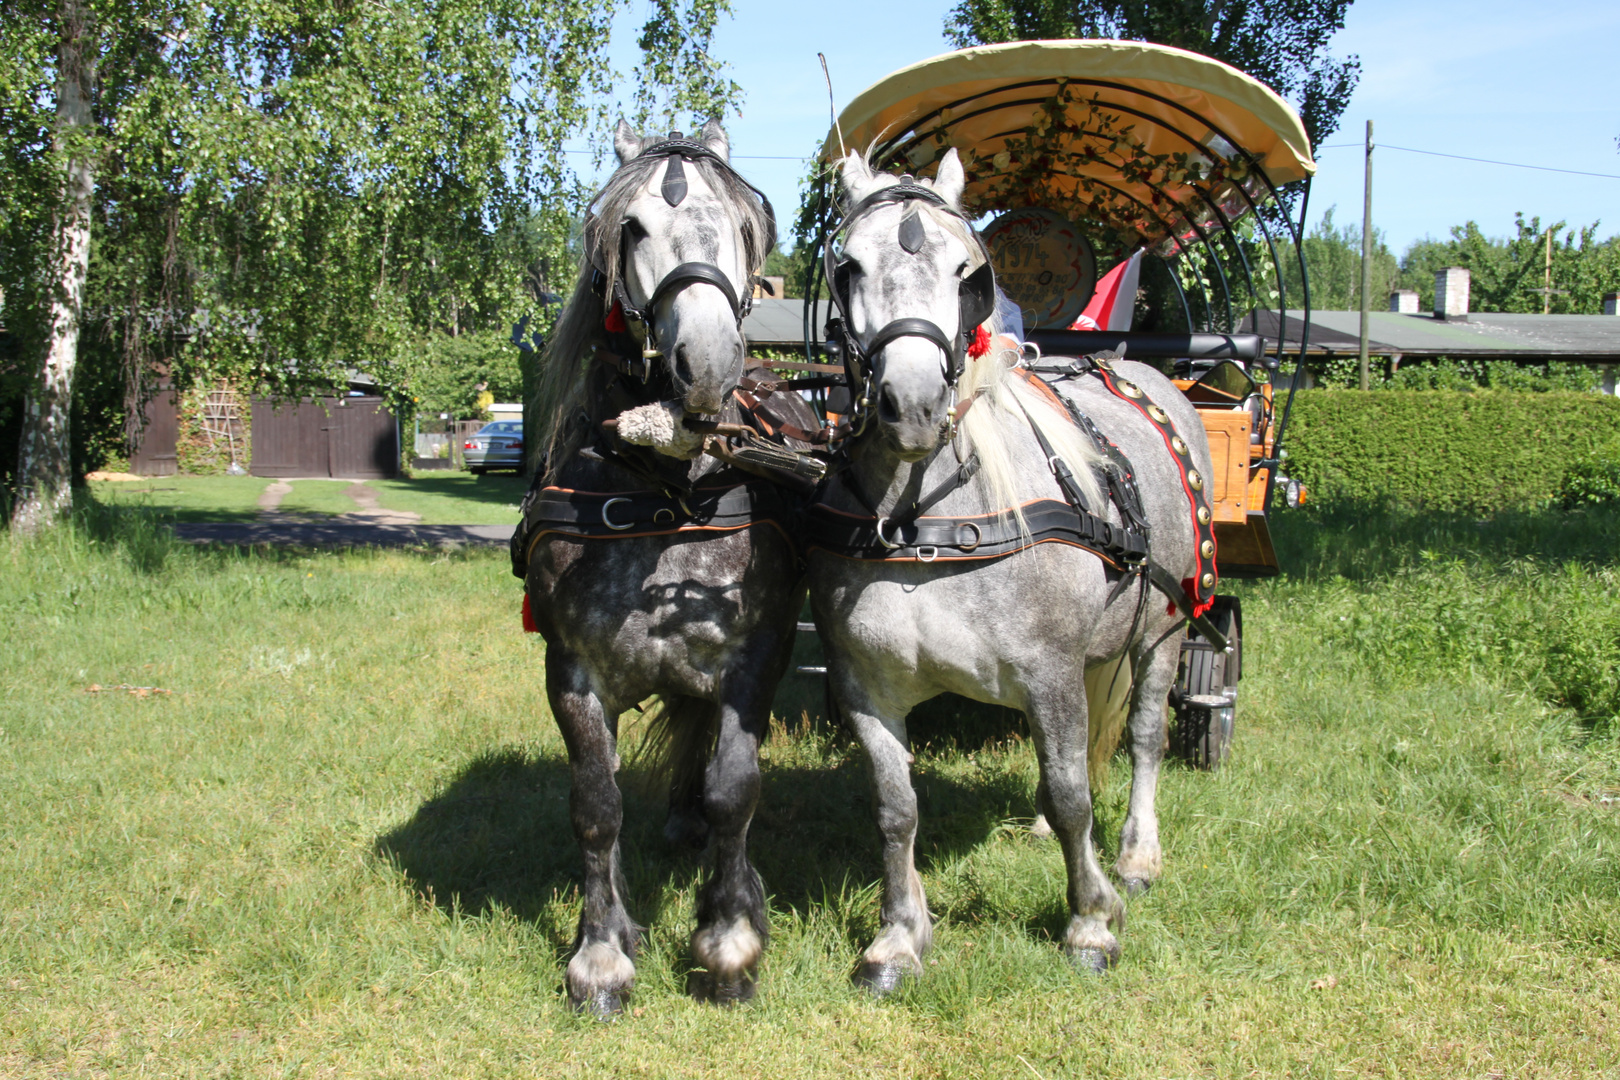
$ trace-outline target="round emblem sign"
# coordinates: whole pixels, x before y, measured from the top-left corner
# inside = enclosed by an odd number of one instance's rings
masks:
[[[990,223],[981,234],[992,258],[998,285],[1022,310],[1025,329],[1067,328],[1082,313],[1096,286],[1096,264],[1094,251],[1088,239],[1062,215],[1040,208],[1024,208],[1007,212]]]

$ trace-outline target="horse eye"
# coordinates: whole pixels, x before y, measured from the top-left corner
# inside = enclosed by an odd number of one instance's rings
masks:
[[[970,262],[965,259],[957,272],[957,278],[965,280],[970,272]]]
[[[635,217],[627,217],[623,225],[626,232],[633,241],[640,241],[650,236],[648,231]]]

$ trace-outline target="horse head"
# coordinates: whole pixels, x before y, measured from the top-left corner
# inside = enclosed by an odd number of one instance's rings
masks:
[[[838,251],[829,245],[827,274],[844,319],[848,342],[867,371],[880,432],[901,460],[917,461],[933,451],[948,428],[955,390],[976,330],[993,311],[994,284],[987,253],[959,208],[965,174],[954,148],[942,158],[934,180],[876,174],[861,156],[852,153],[842,162],[841,177],[846,209]]]
[[[642,337],[645,355],[663,357],[680,400],[689,414],[717,415],[743,374],[745,347],[740,326],[749,306],[753,278],[775,238],[770,208],[729,167],[729,141],[718,121],[711,120],[697,137],[642,137],[621,120],[614,139],[623,183],[616,192],[611,185],[596,208],[594,244],[598,263],[613,266],[607,277],[616,283],[614,298]]]

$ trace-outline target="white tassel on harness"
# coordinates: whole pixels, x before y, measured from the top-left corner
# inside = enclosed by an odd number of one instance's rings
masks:
[[[683,424],[684,408],[677,403],[653,403],[624,411],[617,419],[616,430],[619,437],[629,444],[648,446],[660,453],[677,459],[688,460],[695,458],[703,449],[706,435],[688,430]]]

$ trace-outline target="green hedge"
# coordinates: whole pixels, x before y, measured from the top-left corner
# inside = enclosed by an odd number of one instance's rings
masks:
[[[1297,394],[1285,438],[1289,459],[1284,471],[1308,484],[1312,499],[1323,503],[1390,500],[1428,508],[1484,511],[1542,505],[1559,497],[1570,468],[1600,452],[1620,446],[1620,399],[1589,393],[1540,393],[1429,391],[1358,391],[1314,390]]]

